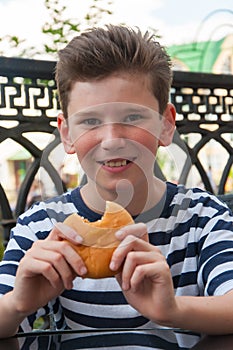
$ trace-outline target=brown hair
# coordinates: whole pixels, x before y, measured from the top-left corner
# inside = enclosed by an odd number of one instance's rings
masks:
[[[163,47],[155,39],[155,35],[150,35],[148,31],[143,35],[139,29],[135,30],[126,26],[116,25],[107,25],[106,28],[92,28],[73,38],[65,48],[59,51],[59,58],[56,68],[56,79],[61,107],[66,118],[68,117],[67,113],[67,109],[69,101],[69,94],[73,86],[76,81],[84,81],[99,80],[117,72],[133,74],[138,73],[148,75],[151,82],[151,89],[159,103],[160,113],[162,113],[166,107],[168,101],[172,77],[171,64],[170,58]]]

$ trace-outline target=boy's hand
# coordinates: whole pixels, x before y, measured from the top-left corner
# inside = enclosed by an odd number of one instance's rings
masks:
[[[177,310],[172,279],[169,267],[164,257],[158,248],[152,245],[148,241],[148,237],[145,224],[140,223],[138,224],[130,225],[120,230],[116,235],[121,240],[120,244],[113,254],[110,268],[116,270],[123,264],[122,272],[117,275],[117,279],[129,304],[139,311],[142,315],[155,322],[168,325],[169,321]]]
[[[66,226],[66,228],[59,224],[53,229],[45,240],[39,240],[34,243],[30,249],[26,252],[19,265],[16,276],[15,286],[12,292],[12,299],[19,312],[26,315],[30,314],[39,308],[45,305],[48,301],[61,294],[64,289],[71,289],[73,279],[78,275],[82,276],[86,273],[86,269],[82,260],[69,243],[63,240],[65,238],[77,244],[81,242],[81,238],[75,234]]]

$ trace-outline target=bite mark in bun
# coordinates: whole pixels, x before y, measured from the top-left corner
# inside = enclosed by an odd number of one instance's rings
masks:
[[[83,239],[83,243],[80,245],[74,245],[70,243],[84,261],[88,271],[85,277],[90,278],[101,278],[112,277],[118,272],[110,270],[109,266],[113,252],[119,244],[121,242],[115,238],[115,232],[124,226],[134,223],[132,216],[128,212],[128,211],[118,204],[113,202],[107,201],[105,211],[101,219],[94,222],[90,222],[76,213],[72,214],[65,219],[64,223],[74,229]]]

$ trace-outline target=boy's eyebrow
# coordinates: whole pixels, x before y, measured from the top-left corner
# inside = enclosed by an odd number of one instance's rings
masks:
[[[152,112],[156,113],[157,112],[148,107],[139,105],[134,105],[136,106],[128,106],[124,108],[120,108],[119,111],[122,112],[127,113],[138,112],[142,113],[143,112]]]
[[[96,117],[97,116],[101,114],[97,112],[99,111],[93,110],[89,110],[87,111],[80,111],[73,114],[72,115],[71,117],[81,116],[82,117],[88,117],[93,115],[94,113]]]
[[[158,112],[155,111],[149,108],[141,106],[137,107],[129,107],[120,109],[116,108],[110,111],[106,110],[108,111],[103,110],[99,111],[98,109],[88,110],[79,111],[79,112],[73,114],[72,116],[77,116],[88,117],[94,114],[98,117],[103,115],[103,112],[108,113],[114,112],[127,113],[125,114],[132,113],[141,113],[148,112],[157,114]]]
[[[149,110],[150,112],[150,109],[149,108],[137,107],[130,107],[128,108],[124,111],[128,113],[137,112],[145,112]]]

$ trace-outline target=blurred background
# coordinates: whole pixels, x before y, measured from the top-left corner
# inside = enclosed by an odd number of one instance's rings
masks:
[[[71,38],[87,28],[94,26],[101,26],[108,23],[128,25],[138,27],[144,31],[149,30],[157,35],[159,40],[166,48],[172,59],[174,70],[190,72],[197,72],[232,75],[233,71],[233,0],[198,0],[194,1],[180,0],[145,0],[141,1],[129,0],[22,0],[0,0],[0,56],[7,57],[28,58],[37,60],[56,61],[57,57],[57,51],[66,45]],[[28,170],[34,161],[33,155],[12,138],[0,143],[0,184],[4,188],[12,210],[14,210],[20,187],[24,180]],[[210,178],[214,193],[218,190],[219,179],[228,156],[225,150],[214,140],[210,140],[202,150],[199,155],[202,159],[206,172]],[[54,164],[67,188],[73,188],[79,184],[83,175],[82,170],[77,160],[64,154],[59,144],[52,154]],[[27,198],[27,205],[38,199],[56,194],[53,185],[42,168],[42,172],[36,174]],[[159,162],[169,176],[169,180],[176,181],[177,177],[177,153],[167,150],[159,155]],[[38,133],[28,134],[27,138],[41,150],[54,138],[54,134]],[[7,114],[10,120],[14,112],[8,103],[2,107],[0,98],[0,116]],[[233,192],[233,168],[229,173],[229,180],[224,190],[228,193]],[[11,121],[0,121],[0,127],[9,130],[15,126]],[[17,106],[24,105],[25,96],[23,90],[18,99],[13,97]],[[15,87],[7,87],[4,92],[9,98],[13,95]],[[47,112],[49,117],[55,118],[59,110],[53,108]],[[194,175],[190,184],[201,186],[200,178]],[[37,116],[36,111],[28,108],[25,116]],[[190,145],[195,144],[198,135],[194,134],[189,137]],[[232,107],[233,93],[225,100],[228,105]],[[228,144],[233,144],[232,132],[226,136]],[[6,78],[0,76],[0,85],[4,86]],[[41,100],[41,105],[46,105],[46,95]],[[38,96],[39,92],[35,88],[33,94]],[[20,83],[27,84],[26,80],[20,79]],[[225,93],[220,91],[219,98]],[[226,115],[227,120],[233,116]]]
[[[198,0],[194,1],[178,0],[145,0],[141,1],[127,0],[34,0],[0,0],[0,12],[1,16],[0,27],[0,55],[46,59],[56,59],[56,52],[78,32],[90,26],[111,23],[117,24],[121,23],[139,27],[143,30],[149,29],[155,32],[160,38],[161,43],[167,47],[170,54],[174,60],[175,68],[184,70],[214,72],[219,73],[223,71],[227,73],[233,69],[229,57],[221,58],[222,50],[232,54],[233,38],[233,0]],[[221,63],[224,59],[225,66]]]

